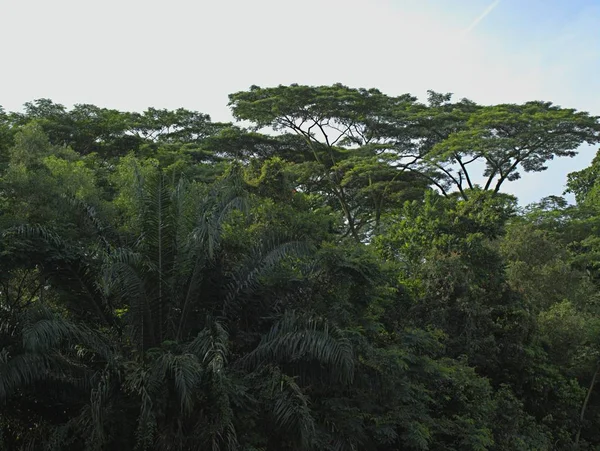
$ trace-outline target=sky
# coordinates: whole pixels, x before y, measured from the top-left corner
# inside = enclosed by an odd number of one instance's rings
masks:
[[[290,83],[325,85],[339,82],[352,87],[377,88],[390,95],[410,93],[424,100],[427,89],[454,93],[456,99],[465,97],[482,104],[525,102],[529,100],[545,100],[600,116],[600,0],[174,0],[166,1],[144,0],[0,0],[0,39],[3,48],[0,72],[0,103],[7,111],[20,111],[24,102],[46,97],[69,107],[80,102],[129,111],[142,111],[148,107],[165,108],[182,107],[210,114],[214,121],[231,121],[227,95],[257,85],[264,87]],[[554,160],[546,172],[528,175],[504,187],[526,204],[548,195],[561,195],[567,173],[589,166],[596,149],[584,146],[577,158]]]

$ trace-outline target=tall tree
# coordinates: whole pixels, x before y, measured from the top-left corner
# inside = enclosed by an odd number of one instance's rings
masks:
[[[349,234],[359,241],[367,228],[378,228],[381,215],[391,198],[398,195],[407,184],[418,183],[416,179],[406,175],[403,167],[393,165],[385,151],[396,146],[398,141],[411,139],[402,132],[403,125],[396,120],[400,112],[407,110],[417,100],[411,96],[389,97],[377,90],[352,89],[340,84],[330,86],[312,87],[296,85],[262,88],[254,86],[247,92],[240,92],[230,95],[230,105],[236,118],[254,122],[259,129],[269,125],[276,130],[290,131],[302,137],[310,151],[313,163],[312,172],[319,171],[319,187],[325,195],[334,198],[344,214]],[[406,191],[406,198],[411,196]]]
[[[485,165],[482,184],[484,189],[499,192],[504,182],[520,179],[520,170],[527,172],[539,172],[547,169],[546,163],[557,157],[572,157],[577,154],[576,150],[583,143],[593,144],[600,141],[600,118],[591,116],[587,113],[559,107],[549,102],[535,101],[520,105],[505,104],[475,108],[466,118],[461,128],[448,135],[446,139],[436,144],[428,158],[434,163],[458,168],[457,177],[446,174],[458,190],[465,196],[465,189],[473,189],[476,184],[476,175],[469,173],[469,165],[482,161]]]

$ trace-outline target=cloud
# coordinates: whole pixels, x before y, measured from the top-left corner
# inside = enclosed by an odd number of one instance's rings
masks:
[[[497,7],[501,0],[496,0],[490,4],[484,11],[484,12],[475,19],[464,31],[464,35],[468,34],[469,33],[488,15]]]

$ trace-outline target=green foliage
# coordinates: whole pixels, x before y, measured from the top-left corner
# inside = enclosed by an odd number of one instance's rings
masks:
[[[434,146],[432,154],[433,159],[438,162],[459,164],[470,188],[474,188],[465,166],[479,160],[485,162],[485,170],[483,175],[487,177],[484,188],[498,192],[505,181],[511,181],[520,178],[519,168],[526,172],[538,172],[546,169],[545,163],[556,157],[576,155],[576,149],[584,142],[592,144],[599,142],[600,136],[598,118],[570,109],[564,109],[547,102],[528,102],[523,105],[513,105],[509,104],[478,108],[468,118],[463,128],[451,133],[448,138]],[[459,178],[459,188],[462,192],[462,184]],[[466,164],[463,159],[469,159]]]
[[[426,105],[407,95],[392,97],[373,89],[354,89],[339,85],[314,87],[295,85],[252,89],[229,96],[234,115],[255,125],[254,130],[212,122],[207,115],[183,109],[122,112],[81,104],[68,109],[45,98],[26,104],[24,113],[0,113],[0,448],[14,450],[324,450],[328,451],[449,450],[600,450],[600,396],[597,392],[600,354],[600,218],[596,193],[596,159],[591,167],[569,176],[568,190],[576,194],[577,206],[555,196],[523,209],[499,188],[523,172],[541,171],[553,157],[572,156],[578,144],[598,142],[598,118],[543,102],[488,106],[430,91]],[[484,187],[471,169],[484,162]],[[274,128],[275,134],[258,133],[264,127]]]
[[[299,181],[305,190],[322,194],[330,205],[342,209],[347,225],[347,233],[357,240],[379,227],[382,214],[409,198],[418,197],[425,185],[420,179],[404,173],[404,167],[396,167],[394,156],[384,153],[394,148],[396,139],[407,139],[397,118],[417,100],[409,95],[391,98],[376,90],[352,89],[340,84],[332,86],[311,87],[295,85],[272,88],[262,88],[254,86],[248,91],[230,95],[230,105],[236,118],[253,121],[258,129],[271,125],[275,130],[290,131],[302,139],[306,150],[299,146],[299,150],[293,158],[297,159],[299,154],[304,156],[305,161],[310,162],[310,173]],[[411,190],[409,185],[418,185],[417,190]]]
[[[568,174],[567,187],[566,191],[574,194],[578,203],[583,204],[598,205],[600,200],[598,197],[598,180],[600,161],[600,155],[597,153],[590,166],[580,171]]]

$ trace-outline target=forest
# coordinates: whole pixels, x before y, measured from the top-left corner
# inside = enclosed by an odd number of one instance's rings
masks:
[[[600,144],[600,117],[544,101],[486,106],[431,90],[423,101],[411,95],[389,96],[376,89],[296,85],[255,87],[228,96],[235,123],[213,122],[207,114],[180,108],[125,112],[82,103],[69,108],[46,98],[26,103],[21,112],[0,111],[0,449],[73,451],[114,450],[326,451],[457,450],[600,450],[600,152],[588,167],[556,182],[556,194],[526,206],[504,191],[511,182],[576,155],[580,146]]]

